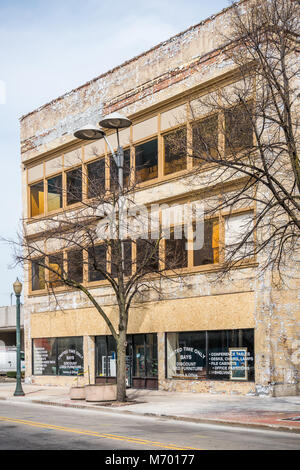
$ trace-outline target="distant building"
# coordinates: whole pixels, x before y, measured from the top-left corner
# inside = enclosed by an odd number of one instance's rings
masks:
[[[7,347],[16,346],[16,306],[5,306],[0,308],[0,347]],[[21,349],[25,348],[24,347],[24,325],[23,306],[21,306]]]

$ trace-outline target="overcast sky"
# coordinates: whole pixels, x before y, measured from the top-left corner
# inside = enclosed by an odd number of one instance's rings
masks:
[[[16,238],[21,216],[21,192],[19,136],[19,118],[30,111],[97,76],[104,72],[161,42],[228,6],[229,0],[146,0],[132,1],[116,0],[112,1],[92,0],[0,0],[0,115],[1,201],[1,219],[0,237],[9,238]],[[12,250],[6,244],[0,243],[1,262],[0,267],[0,306],[9,305],[12,285],[17,275],[22,279],[22,269],[11,268],[13,260]],[[3,83],[6,88],[6,102],[3,103]]]

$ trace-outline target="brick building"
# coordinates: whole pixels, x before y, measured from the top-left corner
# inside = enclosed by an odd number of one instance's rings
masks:
[[[42,229],[43,217],[53,211],[72,210],[72,205],[65,196],[49,195],[57,177],[65,186],[74,171],[108,157],[109,151],[104,141],[89,144],[78,141],[73,136],[74,129],[117,110],[132,120],[133,126],[121,132],[121,144],[128,153],[132,168],[136,165],[135,154],[142,149],[152,155],[138,189],[140,202],[150,203],[186,201],[197,196],[204,201],[210,189],[209,180],[195,188],[185,184],[194,162],[188,157],[174,165],[168,163],[165,146],[166,136],[184,126],[188,137],[192,135],[193,121],[207,118],[205,112],[199,105],[199,98],[215,88],[229,86],[237,80],[235,67],[222,54],[223,40],[218,31],[226,31],[230,13],[229,8],[55,100],[21,118],[21,145],[23,172],[23,207],[27,233],[37,235]],[[227,213],[219,214],[217,243],[213,227],[208,240],[212,253],[207,261],[189,251],[186,265],[180,270],[185,282],[174,290],[166,284],[164,294],[158,297],[155,292],[130,313],[128,337],[128,384],[133,387],[183,391],[282,394],[297,394],[299,367],[290,360],[290,354],[299,335],[299,291],[273,287],[269,271],[257,277],[259,258],[234,271],[226,281],[215,282],[223,259],[213,251],[226,242],[225,220],[228,227],[244,217],[254,216],[256,207],[249,205],[232,215],[232,220],[227,221]],[[93,382],[113,381],[115,374],[115,348],[108,328],[92,306],[79,293],[61,289],[57,294],[64,307],[60,309],[47,294],[38,272],[25,272],[24,314],[27,381],[42,384],[73,384],[75,368],[67,369],[70,361],[84,371],[84,381],[89,373]],[[92,281],[86,272],[83,281],[91,289],[101,305],[106,306],[112,320],[116,319],[109,289],[103,281]],[[240,353],[246,366],[238,374],[229,366]],[[116,136],[112,132],[108,137],[112,146],[116,148]],[[68,351],[74,352],[68,363]]]

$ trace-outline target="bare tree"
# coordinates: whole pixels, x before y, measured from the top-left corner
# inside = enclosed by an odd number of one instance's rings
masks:
[[[226,249],[224,268],[225,272],[234,265],[261,253],[260,269],[268,268],[281,273],[286,261],[290,261],[299,248],[300,222],[299,108],[300,78],[299,54],[300,2],[293,0],[249,0],[233,4],[231,11],[229,34],[224,39],[224,60],[233,65],[234,75],[230,82],[199,99],[196,105],[191,105],[192,138],[188,145],[189,156],[193,158],[193,172],[196,184],[207,179],[209,185],[218,187],[221,195],[219,202],[211,207],[210,211],[216,213],[222,209],[231,211],[251,205],[255,206],[256,211],[254,219],[246,221],[242,228],[239,242]],[[236,185],[234,190],[229,191],[225,188],[235,180]],[[204,117],[199,119],[199,110]],[[256,243],[252,243],[255,235]]]
[[[62,178],[50,183],[50,194],[48,185],[48,206],[55,207],[55,200],[65,199],[70,207],[68,211],[53,212],[38,219],[39,228],[37,233],[32,233],[27,219],[23,220],[23,232],[19,237],[18,242],[14,242],[17,263],[21,263],[29,273],[29,281],[33,289],[43,290],[55,298],[63,311],[63,302],[59,293],[67,289],[81,291],[104,320],[116,342],[117,354],[117,400],[121,402],[126,401],[126,338],[129,316],[135,299],[143,300],[143,295],[151,289],[159,291],[162,278],[172,279],[175,283],[174,273],[183,251],[176,246],[163,247],[163,234],[155,218],[148,209],[135,204],[136,184],[128,167],[124,172],[124,186],[119,188],[117,168],[112,157],[108,164],[110,171],[109,189],[105,183],[105,171],[107,159],[96,160],[94,165],[84,173],[81,166],[67,178],[67,188],[62,187]],[[113,300],[118,313],[118,325],[114,324],[105,307],[98,300],[93,288],[102,281],[110,286]],[[150,223],[158,227],[154,236],[150,234]]]

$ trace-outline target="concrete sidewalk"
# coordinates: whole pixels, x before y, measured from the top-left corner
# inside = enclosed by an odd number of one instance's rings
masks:
[[[7,400],[21,402],[29,402],[43,404],[105,411],[116,413],[128,413],[137,415],[154,416],[194,422],[206,422],[220,424],[243,425],[296,432],[300,433],[300,396],[294,397],[282,397],[278,398],[249,396],[232,396],[220,394],[181,393],[171,392],[128,389],[127,394],[129,403],[124,405],[116,403],[87,403],[83,401],[69,400],[69,388],[53,386],[23,385],[25,397],[14,397],[15,384],[9,383],[0,383],[0,400]]]

